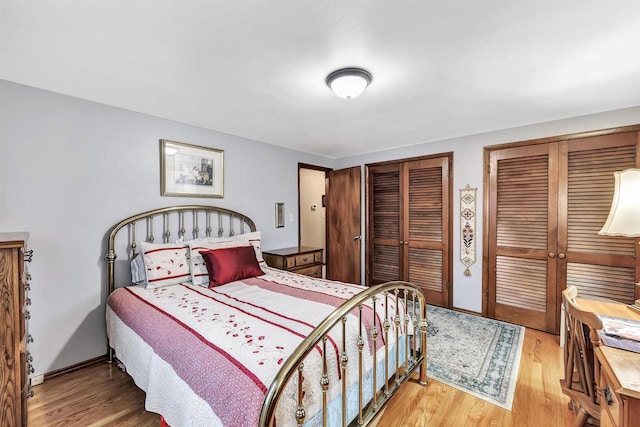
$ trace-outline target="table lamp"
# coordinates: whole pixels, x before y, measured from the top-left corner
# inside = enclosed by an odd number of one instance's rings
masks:
[[[620,172],[614,172],[615,184],[614,195],[610,211],[607,219],[604,225],[598,234],[608,236],[640,237],[640,169],[627,169]],[[636,299],[634,304],[628,306],[634,309],[640,311],[640,299]]]

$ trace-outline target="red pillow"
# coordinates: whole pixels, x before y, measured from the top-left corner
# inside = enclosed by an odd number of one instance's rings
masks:
[[[253,246],[241,246],[237,247],[223,248],[199,252],[204,258],[210,280],[209,287],[219,286],[234,281],[259,276],[265,273],[260,269]]]

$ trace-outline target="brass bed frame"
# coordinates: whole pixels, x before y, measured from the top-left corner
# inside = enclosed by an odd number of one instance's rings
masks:
[[[322,394],[323,425],[327,425],[327,393],[330,384],[327,373],[326,342],[329,332],[335,327],[342,327],[342,341],[340,362],[342,374],[342,426],[348,426],[346,392],[347,387],[346,370],[350,362],[346,352],[346,329],[347,315],[352,312],[358,313],[359,325],[359,335],[354,337],[358,350],[358,412],[351,425],[366,425],[372,420],[403,383],[410,379],[415,370],[419,370],[418,383],[427,385],[426,370],[427,327],[425,297],[418,287],[408,282],[394,281],[370,287],[344,303],[333,312],[304,339],[285,362],[267,391],[260,416],[259,427],[275,426],[275,409],[287,383],[295,375],[299,375],[297,394],[298,405],[296,413],[292,414],[298,426],[302,426],[306,418],[306,411],[302,404],[303,392],[302,378],[305,358],[316,346],[323,346],[323,356],[320,386]],[[144,241],[154,242],[159,237],[164,243],[189,237],[196,238],[206,236],[230,236],[256,230],[254,222],[248,217],[232,210],[206,205],[183,205],[155,209],[128,217],[111,228],[107,241],[107,296],[116,289],[116,280],[129,285],[130,277],[123,273],[116,278],[117,253],[126,254],[121,271],[129,273],[128,263],[138,252],[138,236],[143,236]],[[384,378],[390,379],[383,384],[377,385],[377,352],[373,350],[373,396],[371,401],[363,402],[363,350],[364,346],[362,308],[365,301],[372,301],[374,322],[370,337],[375,341],[380,333],[384,333],[385,351]],[[395,326],[395,366],[389,366],[389,332],[392,322]],[[376,305],[377,301],[385,301],[383,332],[377,330],[375,320],[378,316]],[[399,325],[404,324],[406,335],[404,342],[404,360],[400,361]],[[396,311],[388,313],[388,299],[395,299]],[[107,360],[111,364],[114,359],[114,350],[108,345]],[[411,322],[415,334],[409,339],[408,328]]]

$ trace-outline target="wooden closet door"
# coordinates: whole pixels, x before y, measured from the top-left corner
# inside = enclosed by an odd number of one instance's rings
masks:
[[[614,193],[613,172],[640,166],[638,155],[640,141],[638,132],[631,131],[582,138],[574,136],[549,142],[490,151],[487,280],[487,316],[554,333],[559,333],[561,292],[569,285],[577,286],[580,296],[596,296],[631,304],[640,295],[635,284],[640,280],[640,256],[637,239],[597,235],[607,218]]]
[[[402,234],[403,238],[403,277],[422,288],[428,303],[447,307],[449,298],[449,233],[449,159],[445,157],[408,162],[404,165],[403,208],[404,213]]]
[[[401,264],[401,212],[403,208],[400,197],[401,175],[401,164],[391,164],[387,165],[368,167],[368,192],[369,196],[368,213],[368,282],[370,286],[390,281],[402,279]]]
[[[614,192],[614,172],[638,166],[637,154],[639,141],[637,132],[622,133],[560,142],[559,148],[561,161],[565,164],[560,168],[559,197],[567,202],[560,205],[558,277],[558,300],[567,284],[576,286],[581,296],[603,297],[629,304],[637,297],[635,284],[640,278],[640,263],[637,240],[632,238],[602,236],[597,234],[607,219]]]
[[[367,246],[368,284],[373,285],[394,280],[405,280],[420,286],[424,292],[428,303],[443,306],[450,306],[450,290],[449,286],[451,258],[450,213],[450,156],[440,156],[379,165],[368,166],[368,242]]]
[[[540,144],[531,146],[495,150],[490,152],[489,190],[490,198],[488,273],[487,301],[488,315],[494,318],[546,331],[555,331],[557,303],[555,278],[557,265],[556,261],[557,245],[556,233],[557,227],[557,192],[549,189],[557,187],[557,144]]]

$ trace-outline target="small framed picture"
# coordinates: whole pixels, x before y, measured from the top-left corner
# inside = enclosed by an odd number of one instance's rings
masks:
[[[218,198],[223,198],[223,181],[224,173],[223,169],[224,151],[217,149],[193,145],[169,140],[160,139],[161,183],[161,196],[207,197]]]

